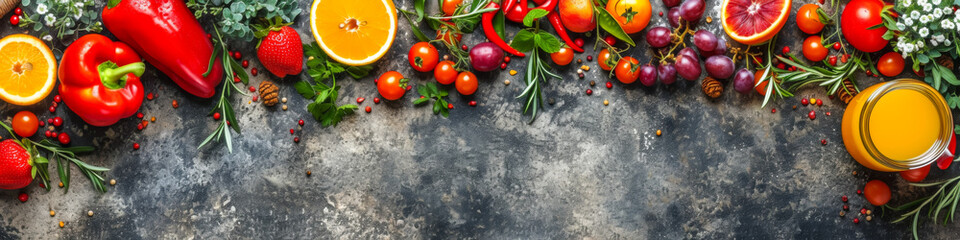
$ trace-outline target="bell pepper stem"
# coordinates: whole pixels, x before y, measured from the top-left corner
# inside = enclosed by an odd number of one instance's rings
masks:
[[[123,66],[119,66],[115,63],[111,61],[107,61],[102,63],[97,67],[100,75],[101,81],[103,85],[110,89],[120,89],[126,87],[127,75],[132,73],[139,78],[145,71],[145,64],[142,62],[131,63]]]
[[[109,0],[107,3],[107,7],[110,8],[112,8],[118,5],[122,0]]]

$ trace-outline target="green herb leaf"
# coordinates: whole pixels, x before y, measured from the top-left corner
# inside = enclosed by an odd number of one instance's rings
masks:
[[[628,7],[626,10],[621,16],[625,18],[626,22],[629,23],[633,21],[634,16],[639,12],[633,11],[632,7]]]
[[[495,32],[499,35],[501,39],[505,39],[505,17],[503,13],[503,11],[498,11],[494,16],[494,17],[492,21]]]
[[[418,22],[422,21],[424,15],[425,1],[426,0],[414,0],[414,7],[417,14],[416,19],[417,23]]]
[[[596,11],[597,21],[602,28],[613,36],[625,42],[630,46],[634,46],[636,45],[632,38],[625,32],[619,24],[617,20],[606,9],[600,8],[596,8],[595,13]]]
[[[523,24],[528,27],[533,27],[533,23],[534,21],[546,16],[549,12],[543,9],[533,9],[527,13],[523,19]]]
[[[512,41],[510,45],[517,50],[523,52],[528,52],[532,50],[538,46],[535,40],[536,34],[529,30],[525,29],[517,32]]]
[[[562,44],[559,39],[558,39],[551,34],[544,31],[540,31],[535,37],[535,40],[540,49],[541,49],[545,52],[550,53],[554,53],[559,51],[562,46]]]

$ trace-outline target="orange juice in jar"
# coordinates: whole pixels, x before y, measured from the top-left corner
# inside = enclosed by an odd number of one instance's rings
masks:
[[[867,167],[875,170],[890,172],[902,171],[926,166],[944,156],[953,156],[948,148],[953,132],[952,114],[945,100],[935,89],[920,81],[909,79],[901,79],[877,84],[865,89],[853,98],[848,105],[843,116],[841,130],[845,147],[855,160]]]

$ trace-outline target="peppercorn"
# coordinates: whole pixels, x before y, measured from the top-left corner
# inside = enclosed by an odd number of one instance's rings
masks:
[[[661,11],[660,10],[658,14],[661,18],[663,16],[663,12]]]
[[[178,108],[179,106],[178,101],[176,100],[172,100],[172,107],[174,108]]]
[[[157,121],[156,120],[156,117],[151,117],[150,121],[153,122]]]
[[[872,210],[867,209],[866,212],[867,215],[872,215]]]
[[[592,95],[593,92],[592,89],[587,89],[586,92],[587,95]]]
[[[512,82],[509,80],[504,80],[504,84],[507,85],[508,85]]]
[[[706,19],[705,19],[707,23],[712,23],[713,19],[711,16],[707,16]]]
[[[792,107],[794,110],[797,109],[797,105],[793,105]]]
[[[589,83],[589,84],[591,87],[595,86],[596,82],[595,84],[595,81],[591,80]]]
[[[849,209],[849,205],[845,205],[847,204],[843,205],[843,210],[848,211]]]
[[[257,68],[253,68],[251,69],[251,73],[253,76],[257,76],[258,74],[258,70]]]
[[[853,218],[853,223],[858,224],[860,222],[859,219],[860,218],[855,218],[854,220]]]
[[[55,211],[54,210],[50,210],[49,213],[51,217],[55,216]]]
[[[502,64],[501,62],[500,68],[502,69],[506,69],[507,65],[506,61],[505,63],[504,61]]]
[[[659,128],[657,131],[656,129],[656,134],[657,136],[661,136],[662,134],[662,132]]]
[[[868,210],[865,208],[861,208],[860,213],[866,215],[867,213],[866,211]]]
[[[862,190],[858,189],[857,192],[858,195],[862,195]]]
[[[56,102],[54,102],[50,105],[55,108],[58,107],[58,103]]]
[[[377,104],[381,103],[380,102],[380,99],[377,97],[374,98],[374,103]]]
[[[52,106],[50,106],[48,110],[50,111],[48,112],[54,113],[56,110],[56,108]]]
[[[213,114],[213,118],[216,120],[219,120],[221,118],[221,114],[218,112],[217,112]]]
[[[608,81],[606,82],[606,86],[609,90],[610,89],[613,87],[612,82]]]
[[[138,150],[140,148],[140,144],[138,143],[134,143],[133,145],[133,149],[136,150]]]
[[[771,108],[771,113],[776,113],[776,109],[774,107],[772,110]]]
[[[58,185],[58,187],[63,188],[64,186],[63,182],[59,182]]]
[[[14,15],[22,15],[22,9],[19,7],[18,7],[14,9]]]
[[[712,98],[717,98],[721,96],[723,89],[723,85],[717,80],[713,78],[708,76],[703,79],[702,84],[702,89],[703,93]]]
[[[579,73],[578,76],[578,78],[582,79],[586,76],[582,73]]]
[[[578,58],[577,61],[576,59],[577,64],[582,64],[583,60]]]
[[[293,139],[295,143],[299,143],[300,142],[300,138],[298,137],[294,137],[294,139]]]
[[[18,197],[18,200],[22,202],[24,202],[28,201],[29,197],[29,195],[25,193],[20,193]]]
[[[469,101],[469,105],[472,107],[473,107],[477,106],[477,102],[475,101]]]
[[[91,217],[94,215],[94,212],[91,210],[88,210],[87,214],[90,218]]]
[[[823,139],[820,141],[822,145],[826,145],[827,144],[827,140],[825,139]]]
[[[503,62],[508,63],[512,60],[511,59],[509,56],[504,56]]]
[[[55,127],[59,127],[62,126],[63,122],[62,118],[60,117],[54,117],[53,120],[53,124]]]
[[[844,202],[844,203],[848,202],[848,197],[845,195],[844,194],[841,198],[842,202]]]
[[[137,118],[142,119],[144,116],[145,115],[141,112],[139,112],[136,114]]]
[[[555,103],[555,99],[553,98],[548,98],[548,104],[550,105],[554,105]]]
[[[588,62],[593,60],[593,56],[587,56],[586,58]]]
[[[609,105],[609,101],[605,99],[603,102],[603,103],[605,106]]]
[[[238,51],[234,52],[233,55],[234,59],[239,60],[243,57],[242,56],[240,52]]]
[[[801,103],[803,106],[807,106],[809,104],[809,100],[807,98],[803,98],[801,99]]]
[[[244,68],[246,68],[250,65],[249,64],[248,60],[243,60],[242,63],[242,67]]]
[[[840,50],[841,46],[842,45],[838,42],[835,42],[833,45],[834,50]]]
[[[147,95],[147,99],[149,100],[153,100],[155,96],[154,93],[148,93]]]
[[[59,221],[59,227],[62,228],[66,225],[65,224],[63,221]]]
[[[866,219],[868,221],[872,221],[872,216],[866,216],[865,220]]]
[[[299,121],[297,122],[299,126],[304,126],[305,122],[304,120],[300,119],[301,120],[297,120]]]
[[[839,214],[840,217],[844,217],[845,216],[845,212],[844,211],[840,211]]]
[[[786,55],[790,53],[790,49],[789,46],[784,46],[782,50],[782,52],[785,56]]]
[[[285,103],[282,107],[282,110],[286,111],[288,108],[288,107]]]
[[[306,174],[309,178],[312,174],[312,172],[308,170],[307,172],[306,170]]]
[[[448,103],[447,108],[450,109],[454,109],[454,105],[452,103]]]
[[[58,141],[63,145],[68,145],[71,141],[69,135],[65,133],[60,133],[57,138],[58,138]]]

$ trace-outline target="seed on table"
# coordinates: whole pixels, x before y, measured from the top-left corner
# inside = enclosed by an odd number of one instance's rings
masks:
[[[553,98],[548,98],[548,104],[553,105],[555,104],[555,99]]]
[[[156,121],[156,117],[151,117],[150,121],[151,119],[151,122],[155,122]]]
[[[177,100],[172,100],[172,104],[173,108],[178,108],[179,106],[179,104]]]
[[[110,185],[115,185],[116,184],[116,180],[115,179],[111,179],[110,181]]]
[[[705,19],[707,23],[712,23],[713,19],[711,16],[707,16],[706,19]]]
[[[872,216],[866,216],[866,221],[872,221]]]
[[[579,68],[582,69],[584,71],[589,71],[590,69],[590,67],[586,65],[583,65]]]
[[[658,136],[661,136],[662,134],[662,132],[659,128],[656,132],[657,137]]]
[[[515,70],[511,70],[510,69],[509,74],[512,76],[517,74],[517,71]]]
[[[591,87],[595,86],[596,82],[595,84],[595,81],[591,80],[589,83],[589,84]]]
[[[50,214],[51,217],[55,216],[55,211],[54,210],[50,210],[49,214]]]
[[[95,214],[94,213],[92,210],[89,210],[87,213],[88,216],[91,217]]]
[[[285,97],[281,98],[281,102],[284,103],[288,102],[287,101],[287,99],[288,98]]]
[[[286,111],[288,108],[289,107],[285,104],[283,105],[282,106],[282,110]]]
[[[839,214],[840,217],[844,217],[845,215],[845,211],[840,211]]]
[[[583,70],[581,69],[577,69],[577,73],[580,74],[584,73],[583,72]]]
[[[306,170],[306,174],[309,178],[312,174],[312,172],[308,170],[307,172]]]
[[[63,221],[59,221],[59,227],[62,228],[66,225],[65,224]]]
[[[872,211],[870,210],[866,210],[866,214],[868,215],[872,215]]]
[[[605,106],[609,105],[609,101],[608,100],[604,100],[603,103]]]
[[[65,187],[64,186],[63,182],[59,182],[58,186],[61,188]]]
[[[509,85],[511,83],[510,80],[504,80],[504,84],[507,85]]]

